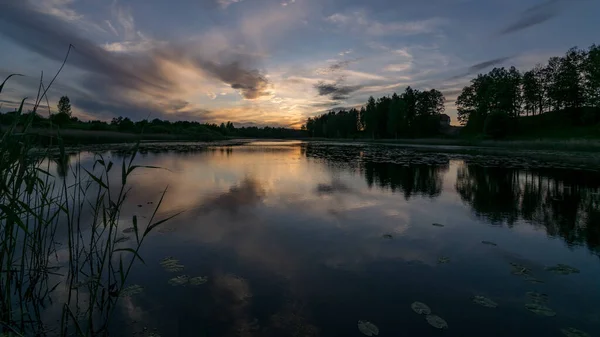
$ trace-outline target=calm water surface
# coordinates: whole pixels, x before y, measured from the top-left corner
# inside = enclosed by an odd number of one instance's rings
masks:
[[[547,168],[488,167],[450,155],[412,154],[410,161],[402,150],[371,146],[311,144],[296,142],[258,142],[240,146],[215,147],[193,152],[143,153],[138,164],[159,166],[170,170],[140,170],[130,179],[133,187],[124,218],[135,214],[142,220],[149,217],[164,188],[169,188],[159,212],[161,217],[184,211],[152,234],[141,250],[147,265],[137,264],[129,282],[144,286],[143,293],[124,299],[116,323],[116,335],[144,335],[153,330],[163,336],[362,336],[356,322],[364,319],[378,326],[382,336],[562,336],[561,329],[573,327],[596,335],[600,330],[600,173]],[[556,317],[543,317],[525,309],[527,291],[548,294],[547,306],[556,311]],[[410,308],[414,301],[424,302],[450,325],[448,330],[438,330]],[[199,286],[170,286],[168,280],[180,274],[208,277],[208,282]],[[167,273],[158,263],[168,255],[179,259],[186,269],[180,273]],[[560,276],[544,269],[560,263],[576,267],[581,273]],[[526,267],[540,283],[530,283],[524,275],[513,275],[511,263]],[[498,308],[486,308],[471,302],[474,295],[483,295],[498,303]],[[449,263],[438,263],[441,257],[449,257]],[[120,164],[118,155],[111,159]],[[491,241],[498,246],[481,243]]]

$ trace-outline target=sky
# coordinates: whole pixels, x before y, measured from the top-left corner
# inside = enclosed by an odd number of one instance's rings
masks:
[[[12,110],[25,96],[29,107],[35,101],[41,77],[45,86],[49,84],[70,49],[66,65],[48,92],[48,102],[53,113],[60,97],[65,94],[71,99],[74,115],[84,120],[109,120],[119,115],[136,120],[151,118],[219,123],[231,121],[237,126],[276,126],[298,128],[310,117],[332,110],[363,106],[370,96],[379,97],[402,91],[408,86],[423,90],[435,88],[443,92],[447,100],[446,112],[457,125],[455,100],[463,87],[478,73],[502,66],[525,70],[554,56],[562,55],[571,47],[585,48],[598,43],[600,0],[222,0],[0,0],[0,80],[15,72],[26,76],[12,78],[0,95],[1,111]]]

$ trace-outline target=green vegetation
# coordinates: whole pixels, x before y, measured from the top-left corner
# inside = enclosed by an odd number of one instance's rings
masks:
[[[121,213],[130,189],[127,185],[131,173],[143,168],[134,164],[138,145],[131,147],[119,167],[120,174],[117,182],[109,174],[115,163],[97,154],[91,167],[84,167],[80,161],[70,165],[61,137],[56,139],[60,152],[57,156],[33,151],[35,137],[29,132],[36,118],[38,109],[53,81],[46,88],[40,83],[40,92],[30,113],[22,114],[25,98],[12,116],[13,120],[0,138],[0,335],[32,336],[46,334],[49,328],[61,335],[93,336],[106,335],[119,298],[141,291],[139,287],[127,286],[127,280],[135,261],[141,260],[140,251],[145,240],[156,227],[171,218],[156,221],[156,216],[166,191],[162,195],[146,225],[138,222],[137,216],[126,218]],[[50,305],[57,306],[60,316],[44,317],[41,312]],[[64,164],[56,176],[51,171],[51,160]],[[60,100],[61,113],[66,114],[70,111],[68,100]],[[122,228],[131,226],[127,240],[121,234]],[[6,83],[6,79],[0,86],[0,94]]]

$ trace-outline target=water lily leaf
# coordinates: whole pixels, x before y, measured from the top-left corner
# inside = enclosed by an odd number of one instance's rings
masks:
[[[545,268],[545,270],[553,272],[560,275],[568,275],[574,273],[580,273],[580,270],[574,267],[568,265],[562,264],[557,264],[556,266],[548,267]]]
[[[570,328],[565,328],[561,329],[561,332],[568,337],[590,337],[590,335],[585,332],[582,331],[572,327],[568,327]]]
[[[126,228],[121,232],[126,234],[133,233],[135,231],[134,227],[128,227],[130,228]]]
[[[423,314],[428,315],[431,313],[431,309],[425,304],[417,301],[418,302],[413,302],[411,305],[412,310],[418,314]]]
[[[122,289],[120,293],[121,296],[124,297],[129,297],[140,293],[143,292],[143,287],[139,286],[141,285],[133,284],[135,285],[132,285]]]
[[[379,330],[377,326],[372,323],[368,321],[364,321],[360,320],[358,322],[358,328],[360,332],[367,336],[376,336],[379,334]]]
[[[534,277],[530,276],[526,276],[524,279],[529,282],[535,284],[539,284],[544,283],[544,281],[537,279]]]
[[[495,308],[499,305],[497,303],[490,299],[486,297],[478,295],[477,295],[472,298],[473,303],[486,307],[491,308]]]
[[[442,224],[437,223],[433,223],[432,226],[439,227],[444,227],[444,225]]]
[[[190,286],[191,285],[195,285],[193,286],[200,285],[201,285],[207,282],[209,278],[200,276],[198,277],[194,277],[189,279]]]
[[[525,308],[532,312],[542,316],[546,316],[551,317],[556,315],[556,312],[555,312],[551,309],[543,305],[535,303],[527,303],[526,305],[525,303]]]
[[[426,318],[427,322],[434,327],[440,329],[448,329],[448,325],[446,321],[440,317],[436,315],[427,315]]]
[[[382,237],[385,239],[392,239],[393,237],[393,235],[391,234],[384,234]]]
[[[438,264],[445,264],[450,262],[450,258],[445,256],[443,257],[438,258]]]
[[[169,280],[168,282],[169,284],[174,286],[185,285],[189,280],[189,276],[185,275],[180,275]]]
[[[184,265],[180,264],[179,265],[179,260],[176,259],[171,257],[167,257],[160,262],[160,265],[168,272],[180,272],[184,270]]]
[[[548,301],[548,295],[546,294],[534,292],[527,292],[526,294],[529,299],[532,303],[543,304],[547,303]]]
[[[483,244],[493,246],[497,246],[497,244],[493,242],[489,241],[484,241],[486,240],[480,242]]]

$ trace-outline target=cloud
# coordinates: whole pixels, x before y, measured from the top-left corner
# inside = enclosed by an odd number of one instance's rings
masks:
[[[431,18],[423,20],[396,22],[381,22],[370,19],[364,11],[356,11],[348,14],[336,13],[326,18],[328,22],[346,30],[357,32],[363,32],[369,35],[379,36],[390,35],[413,35],[431,33],[444,23],[444,20],[437,18]]]
[[[268,81],[260,71],[249,66],[254,62],[255,57],[236,50],[229,51],[225,50],[219,54],[221,61],[214,61],[214,51],[205,47],[200,49],[186,43],[151,41],[146,41],[143,50],[134,48],[135,42],[123,42],[101,46],[83,37],[68,23],[52,15],[35,10],[31,1],[22,1],[4,6],[0,16],[0,34],[22,47],[51,60],[61,62],[69,45],[74,45],[74,50],[69,59],[67,69],[76,70],[82,74],[78,84],[85,94],[73,100],[78,107],[104,116],[110,111],[143,117],[150,113],[157,115],[191,112],[206,113],[205,109],[194,108],[187,102],[181,104],[183,95],[189,92],[191,97],[200,82],[210,80],[220,81],[239,91],[244,98],[251,100],[268,94]],[[119,24],[125,25],[125,35],[132,35],[135,30],[129,17],[125,14]]]
[[[528,8],[521,13],[515,21],[500,31],[499,35],[505,35],[517,32],[539,24],[541,24],[559,15],[563,4],[568,2],[570,5],[578,0],[547,0],[543,2]]]
[[[514,58],[514,56],[511,56],[507,57],[502,57],[483,62],[470,66],[465,73],[454,76],[450,78],[449,79],[449,80],[453,80],[457,79],[476,73],[480,72],[480,71],[490,67],[493,66],[501,64],[509,60]]]
[[[317,90],[319,96],[329,96],[333,100],[343,100],[348,98],[350,94],[362,88],[362,86],[344,86],[337,83],[329,84],[322,81],[318,83],[313,87]]]
[[[229,7],[231,5],[235,3],[238,3],[244,1],[242,0],[217,0],[217,2],[221,7],[225,9]]]
[[[296,0],[289,0],[287,1],[281,2],[281,4],[283,7],[287,6],[296,2]]]

